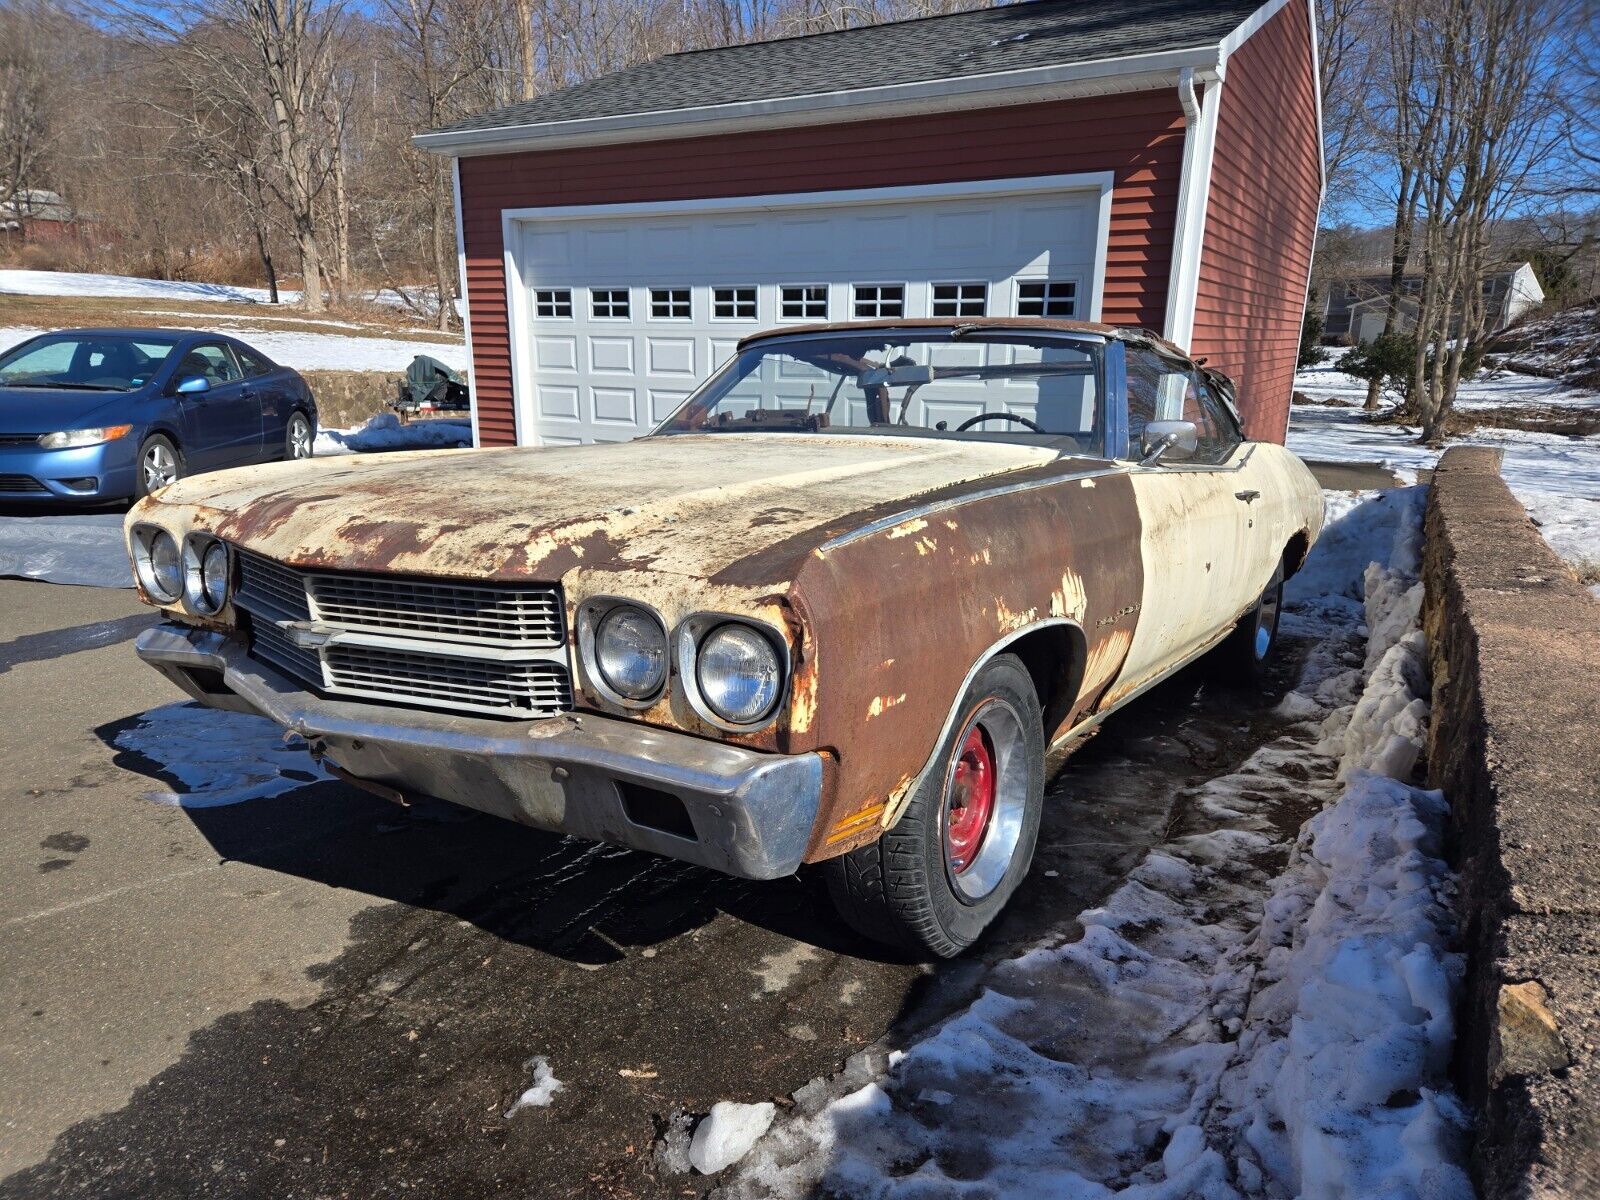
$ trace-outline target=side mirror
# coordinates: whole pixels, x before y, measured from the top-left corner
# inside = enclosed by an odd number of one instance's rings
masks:
[[[1141,440],[1141,466],[1154,465],[1164,459],[1182,460],[1192,457],[1198,450],[1198,427],[1194,422],[1182,420],[1150,421],[1143,428]]]
[[[180,380],[175,389],[175,395],[195,395],[202,394],[210,390],[209,380],[202,376],[187,376]]]

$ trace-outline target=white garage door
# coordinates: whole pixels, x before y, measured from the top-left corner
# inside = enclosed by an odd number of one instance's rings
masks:
[[[627,440],[646,432],[676,408],[751,332],[788,324],[880,317],[1052,316],[1098,318],[1110,180],[1059,177],[932,190],[891,189],[702,204],[507,213],[512,252],[512,314],[519,437],[524,443],[553,444]]]

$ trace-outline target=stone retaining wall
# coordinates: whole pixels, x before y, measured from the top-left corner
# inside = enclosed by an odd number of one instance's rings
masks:
[[[310,387],[317,402],[320,427],[338,429],[360,425],[372,416],[387,409],[396,397],[398,381],[404,373],[330,370],[307,370],[300,372]]]
[[[1458,1086],[1480,1115],[1474,1165],[1484,1200],[1523,1196],[1600,1197],[1600,607],[1547,545],[1500,477],[1498,451],[1458,446],[1444,454],[1431,482],[1426,521],[1424,621],[1432,658],[1433,695],[1429,772],[1453,803],[1463,926],[1469,960],[1458,1041]]]

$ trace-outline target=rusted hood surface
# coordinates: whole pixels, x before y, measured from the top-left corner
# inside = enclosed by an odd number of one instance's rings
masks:
[[[297,565],[468,577],[556,579],[575,567],[657,571],[706,579],[779,544],[808,553],[808,533],[830,537],[854,514],[877,515],[917,496],[1051,462],[1054,451],[1009,444],[830,435],[713,434],[654,438],[615,445],[372,455],[255,467],[182,481],[160,495],[159,505],[189,508],[194,523],[251,549]]]

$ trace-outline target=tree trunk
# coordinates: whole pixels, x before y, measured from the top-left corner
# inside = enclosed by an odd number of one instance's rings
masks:
[[[521,94],[523,99],[533,99],[536,94],[536,64],[532,22],[533,18],[532,0],[515,0],[518,24],[518,43],[521,66]]]
[[[455,273],[452,269],[445,231],[448,221],[453,227],[453,203],[444,186],[442,170],[434,169],[432,173],[431,203],[432,251],[438,307],[437,326],[441,331],[448,331],[452,326],[453,313],[451,304]]]

